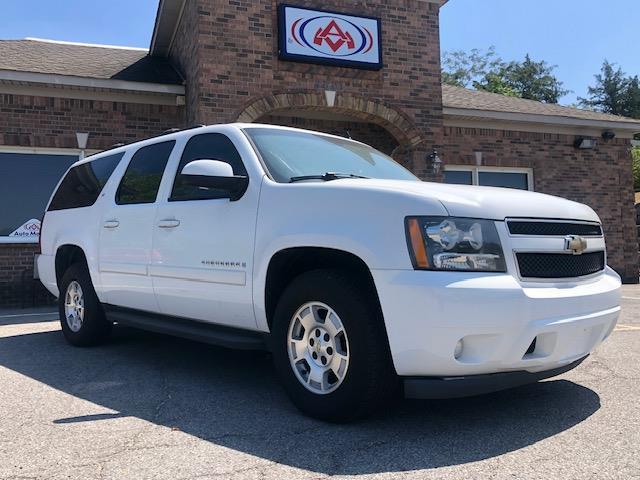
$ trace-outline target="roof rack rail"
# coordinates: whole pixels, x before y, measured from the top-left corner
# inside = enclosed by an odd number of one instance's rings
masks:
[[[161,136],[167,135],[180,132],[203,127],[207,125],[201,124],[197,124],[183,128],[171,128],[166,130],[160,134],[150,138],[155,138]]]
[[[204,127],[207,125],[199,124],[183,128],[171,128],[166,130],[159,134],[151,136],[145,139],[140,140],[136,140],[135,144],[140,141],[148,140],[171,134],[198,128]],[[119,142],[114,144],[98,153],[102,153],[110,150],[115,149],[125,146],[129,144],[123,142]]]

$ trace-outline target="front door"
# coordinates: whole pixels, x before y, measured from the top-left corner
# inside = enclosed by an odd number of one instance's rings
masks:
[[[252,274],[254,238],[260,183],[254,178],[249,178],[249,188],[241,199],[231,202],[223,191],[193,187],[186,184],[180,174],[185,165],[198,159],[209,159],[227,162],[232,166],[235,175],[248,175],[241,157],[231,140],[223,133],[206,133],[191,137],[186,145],[176,170],[176,175],[168,198],[160,202],[156,214],[153,238],[153,250],[150,272],[161,313],[173,316],[250,329],[256,328],[252,299]]]
[[[156,200],[163,173],[176,141],[168,141],[140,148],[132,157],[116,191],[112,198],[106,199],[108,207],[104,209],[101,226],[99,253],[99,265],[101,281],[106,297],[106,302],[113,305],[155,312],[158,310],[151,279],[147,274],[151,256],[152,237],[157,206]]]

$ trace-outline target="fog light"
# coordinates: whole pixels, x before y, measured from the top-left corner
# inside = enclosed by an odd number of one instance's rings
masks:
[[[462,354],[463,348],[463,341],[461,340],[459,340],[456,345],[454,352],[454,357],[456,360],[460,358]]]

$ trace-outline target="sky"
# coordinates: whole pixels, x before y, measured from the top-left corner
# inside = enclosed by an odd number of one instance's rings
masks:
[[[557,67],[556,74],[564,83],[565,88],[574,92],[561,99],[562,104],[573,104],[578,96],[587,96],[587,86],[594,84],[594,75],[599,72],[605,58],[617,64],[629,75],[640,75],[640,50],[638,46],[638,21],[640,17],[640,0],[451,0],[441,9],[441,47],[443,51],[466,50],[495,46],[497,53],[505,60],[523,60],[528,52],[534,60],[544,60]]]
[[[497,53],[505,60],[522,60],[528,52],[534,60],[544,60],[558,67],[555,74],[574,92],[561,99],[562,104],[574,103],[577,97],[586,95],[588,85],[593,84],[593,77],[599,70],[605,58],[619,65],[627,74],[640,75],[640,56],[636,31],[640,14],[640,0],[493,0],[450,0],[441,11],[441,47],[443,51],[481,49],[495,46]],[[34,37],[70,41],[140,47],[149,47],[158,0],[0,0],[0,39]]]

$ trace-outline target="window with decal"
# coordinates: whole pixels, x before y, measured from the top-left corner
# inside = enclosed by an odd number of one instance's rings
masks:
[[[39,237],[40,221],[52,193],[61,178],[72,164],[78,161],[78,155],[50,153],[56,151],[50,151],[46,153],[32,153],[0,152],[0,243],[21,242],[37,242]]]
[[[144,147],[138,150],[133,156],[121,181],[116,194],[116,203],[120,205],[155,203],[158,192],[164,171],[171,153],[175,145],[176,141],[169,141],[155,144]]]
[[[189,185],[181,174],[184,167],[191,162],[198,160],[206,159],[222,161],[231,165],[234,175],[246,176],[247,172],[239,153],[232,142],[226,135],[218,133],[194,135],[188,142],[183,152],[177,171],[169,201],[209,200],[213,199],[228,198],[228,191],[211,188],[198,187]]]

